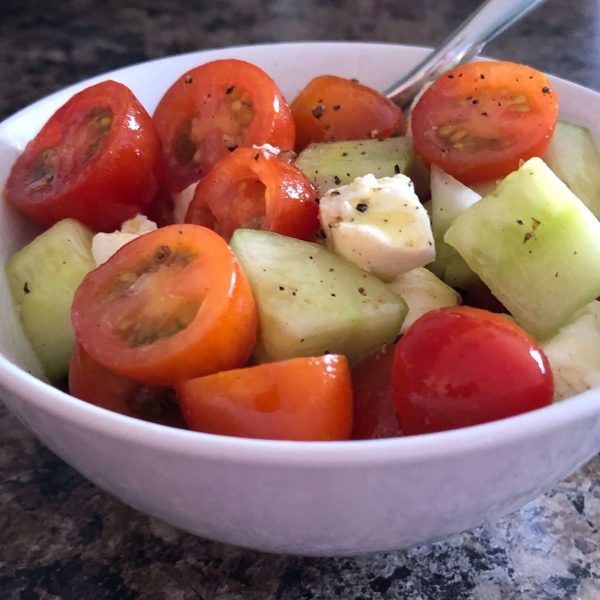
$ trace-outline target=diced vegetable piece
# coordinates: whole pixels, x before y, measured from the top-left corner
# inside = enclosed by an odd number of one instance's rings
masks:
[[[87,273],[96,267],[91,250],[93,233],[86,227],[73,220],[68,219],[59,222],[45,232],[7,261],[5,268],[7,279],[13,302],[27,338],[46,375],[51,382],[56,382],[67,373],[71,354],[75,339],[71,323],[70,310],[75,291]]]
[[[300,153],[295,163],[297,167],[305,173],[313,183],[317,185],[322,195],[332,188],[348,184],[356,178],[369,174],[374,174],[377,178],[387,177],[406,172],[413,160],[414,155],[412,139],[405,137],[357,141],[322,143],[313,143]]]
[[[449,286],[463,290],[467,290],[480,281],[479,277],[469,266],[463,258],[456,251],[448,263],[445,272],[444,282]],[[441,243],[448,245],[441,239]]]
[[[405,332],[418,318],[427,312],[438,308],[461,305],[461,296],[453,289],[447,285],[428,270],[424,268],[418,268],[399,276],[387,285],[402,297],[408,306],[408,313],[402,326],[401,333]]]
[[[464,288],[467,283],[478,279],[458,256],[457,252],[443,240],[444,235],[455,219],[475,203],[480,200],[481,196],[433,164],[431,170],[431,218],[436,250],[436,260],[427,267],[437,276],[449,285]],[[449,274],[451,279],[448,279],[448,266],[453,265]]]
[[[430,263],[436,256],[429,218],[414,191],[412,183],[404,174],[377,179],[370,174],[355,179],[351,184],[330,190],[321,198],[319,215],[322,227],[326,235],[328,247],[379,278],[388,281],[401,274]]]
[[[407,306],[403,299],[373,276],[339,256],[318,245],[267,232],[251,230],[237,230],[231,241],[231,246],[248,278],[259,308],[260,330],[255,356],[259,362],[269,362],[304,356],[315,356],[327,353],[344,354],[352,365],[384,343],[392,343],[398,335],[407,312]]]
[[[501,180],[490,180],[486,181],[480,182],[475,182],[469,185],[469,189],[470,189],[481,197],[491,194],[497,187]]]
[[[555,336],[544,342],[541,346],[549,361],[554,379],[554,401],[560,401],[600,385],[600,302],[594,301],[579,312],[574,317],[569,323],[561,328]]]
[[[591,133],[588,128],[564,122],[558,122],[551,141],[545,155],[545,161],[552,170],[591,211],[596,217],[600,219],[600,155]]]
[[[457,249],[472,270],[476,272],[495,295],[526,330],[540,340],[552,334],[578,310],[600,295],[600,223],[586,207],[546,165],[540,158],[533,158],[503,180],[495,192],[475,204],[456,220],[445,235],[445,241]]]

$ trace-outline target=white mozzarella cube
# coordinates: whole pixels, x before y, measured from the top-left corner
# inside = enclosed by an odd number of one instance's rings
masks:
[[[443,282],[427,269],[419,268],[399,276],[387,285],[402,297],[408,305],[408,312],[401,329],[402,334],[420,317],[431,310],[440,308],[460,305],[462,301],[460,294]]]
[[[414,191],[413,185],[409,178],[401,174],[377,179],[371,174],[356,178],[351,184],[330,190],[320,200],[320,220],[327,239],[328,247],[362,268],[372,273],[384,281],[388,281],[402,274],[432,262],[435,258],[435,249],[429,217]]]
[[[555,388],[554,401],[560,401],[592,388],[600,386],[600,302],[594,301],[576,314],[572,321],[560,329],[556,335],[544,342],[541,346],[549,361],[553,375]]]
[[[92,242],[92,253],[97,266],[99,266],[105,262],[123,246],[134,239],[146,233],[153,231],[157,229],[157,225],[152,221],[143,215],[138,214],[137,216],[124,222],[119,230],[112,233],[99,233],[94,236]]]

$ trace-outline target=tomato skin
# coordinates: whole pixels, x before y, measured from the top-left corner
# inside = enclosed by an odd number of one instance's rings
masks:
[[[196,377],[243,366],[249,358],[256,340],[258,324],[257,308],[247,279],[235,257],[223,239],[211,230],[195,225],[171,225],[146,234],[125,245],[105,263],[87,275],[76,292],[71,311],[72,322],[77,340],[94,359],[113,372],[154,386],[171,386],[178,380]]]
[[[436,432],[466,427],[505,418],[550,405],[553,397],[553,378],[547,359],[538,345],[525,331],[504,317],[482,310],[464,306],[438,309],[425,314],[412,325],[397,344],[393,369],[392,394],[403,432],[408,435]]]
[[[274,81],[261,69],[249,63],[233,59],[224,59],[210,62],[192,69],[178,78],[161,99],[152,118],[162,141],[166,161],[167,186],[172,193],[181,191],[207,174],[216,163],[230,152],[230,148],[267,144],[284,149],[293,149],[295,137],[294,123],[288,104]]]
[[[181,382],[176,385],[177,394],[185,419],[192,430],[209,433],[249,438],[306,441],[347,440],[352,426],[352,391],[348,364],[345,357],[336,355],[313,358],[301,358],[219,373],[205,377]]]
[[[169,388],[150,387],[125,377],[113,373],[98,363],[88,355],[77,342],[72,353],[69,371],[69,390],[71,395],[92,404],[124,415],[178,428],[188,428],[175,398],[173,390]]]
[[[30,141],[13,166],[5,187],[6,199],[31,218],[48,227],[65,218],[73,218],[96,231],[114,231],[126,220],[146,211],[162,184],[164,168],[161,144],[149,115],[127,87],[114,81],[103,81],[76,94],[54,113],[35,138]],[[103,129],[99,124],[110,120],[112,110],[112,122]],[[100,116],[94,117],[94,110],[107,118],[104,122]],[[40,177],[33,181],[37,173]]]
[[[228,241],[236,230],[240,228],[260,229],[273,232],[307,241],[312,240],[320,227],[318,216],[317,191],[306,175],[286,159],[267,151],[244,148],[238,148],[219,162],[198,184],[184,222],[210,226],[210,218],[207,214],[207,207],[214,218],[214,229]]]
[[[411,118],[412,131],[416,152],[429,167],[433,163],[466,185],[476,182],[502,178],[518,168],[521,160],[525,161],[535,156],[542,157],[551,139],[558,117],[558,96],[543,73],[529,67],[508,62],[480,61],[457,67],[440,77],[427,89],[414,108]]]
[[[352,433],[351,438],[355,440],[394,437],[400,434],[398,419],[392,399],[391,384],[395,348],[391,346],[386,346],[368,356],[352,369],[353,405],[354,412]]]
[[[311,80],[290,105],[296,126],[296,151],[300,152],[312,142],[326,142],[390,137],[397,131],[403,119],[402,111],[392,102],[378,92],[353,80],[330,75],[322,75]]]

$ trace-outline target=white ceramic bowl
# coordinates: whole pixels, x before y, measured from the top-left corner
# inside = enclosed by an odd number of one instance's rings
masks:
[[[265,551],[311,555],[346,555],[404,547],[437,540],[515,510],[567,476],[600,449],[600,390],[593,390],[558,405],[490,424],[439,434],[364,442],[299,443],[238,439],[171,429],[115,414],[77,400],[49,386],[33,376],[37,370],[11,308],[4,275],[0,282],[0,304],[3,316],[0,325],[0,386],[5,403],[43,443],[88,479],[131,506],[199,536]],[[71,94],[108,77],[128,85],[150,112],[171,82],[185,70],[213,59],[231,57],[245,59],[268,71],[290,100],[311,77],[327,72],[353,78],[382,90],[425,55],[426,49],[378,44],[330,43],[306,43],[230,48],[168,58],[126,68],[68,88],[34,104],[0,124],[0,184],[2,188],[14,158],[45,121]],[[561,101],[561,118],[589,126],[597,136],[600,132],[600,94],[554,78]],[[3,203],[0,209],[0,255],[3,262],[33,236],[36,229]]]

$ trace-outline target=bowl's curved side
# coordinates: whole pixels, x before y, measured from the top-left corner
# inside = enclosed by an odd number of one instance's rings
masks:
[[[363,443],[297,444],[235,439],[171,430],[112,414],[74,399],[48,387],[14,365],[28,368],[28,347],[11,319],[0,320],[0,384],[6,404],[46,445],[93,482],[134,507],[191,532],[207,537],[261,550],[316,555],[350,554],[408,546],[445,537],[517,508],[572,472],[600,448],[600,393],[594,391],[557,406],[493,424],[444,434]],[[381,90],[426,54],[425,49],[375,44],[306,43],[224,49],[169,58],[124,69],[72,87],[29,107],[0,125],[0,185],[8,172],[9,158],[34,134],[48,116],[73,93],[95,81],[112,78],[129,85],[150,111],[170,82],[189,67],[215,58],[234,57],[253,61],[272,75],[289,98],[314,75],[329,72],[356,78]],[[600,131],[600,95],[574,85],[554,80],[565,105],[560,115]],[[4,260],[34,233],[22,227],[19,217],[5,207],[0,216],[0,257]],[[10,311],[4,276],[0,281],[0,305]],[[155,81],[165,81],[161,89]]]
[[[76,427],[51,412],[40,409],[23,396],[3,390],[9,409],[19,416],[42,442],[87,478],[132,507],[203,537],[263,551],[308,555],[348,555],[406,547],[437,540],[515,510],[575,470],[597,451],[600,438],[600,413],[587,420],[575,420],[548,431],[541,428],[536,434],[512,440],[492,436],[475,451],[466,447],[450,449],[447,454],[404,460],[401,445],[396,445],[397,456],[378,461],[333,465],[231,460],[227,457],[182,451],[175,443],[171,448],[139,443],[97,427]]]

